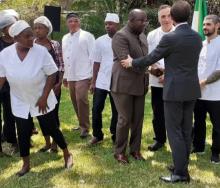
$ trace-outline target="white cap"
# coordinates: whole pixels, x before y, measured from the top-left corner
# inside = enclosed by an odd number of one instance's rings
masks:
[[[34,20],[34,24],[38,23],[42,24],[47,27],[49,31],[48,32],[48,36],[52,33],[53,29],[53,27],[49,19],[45,16],[41,16],[39,17]]]
[[[5,15],[9,15],[13,16],[17,19],[19,19],[19,14],[13,9],[6,9],[1,11],[0,10],[0,14],[1,16]]]
[[[119,23],[119,16],[117,14],[113,13],[107,13],[106,15],[105,22],[110,22]]]
[[[18,35],[23,31],[28,28],[30,28],[30,26],[27,22],[23,20],[18,20],[20,21],[17,21],[10,27],[8,33],[9,31],[9,35],[13,38]]]
[[[0,20],[0,29],[4,29],[6,27],[11,25],[16,22],[16,20],[14,16],[8,15],[3,15]]]

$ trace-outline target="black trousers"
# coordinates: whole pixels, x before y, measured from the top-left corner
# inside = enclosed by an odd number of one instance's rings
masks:
[[[116,134],[116,127],[117,123],[118,115],[113,99],[110,93],[106,90],[95,88],[94,94],[93,97],[92,117],[92,124],[93,132],[93,136],[98,138],[98,139],[102,140],[104,135],[102,131],[102,112],[104,108],[105,102],[107,95],[109,95],[111,107],[112,115],[111,120],[110,131],[113,136],[113,138]]]
[[[52,121],[56,123],[53,125],[59,128],[60,127],[59,112],[59,105],[60,103],[61,93],[57,96],[56,97],[58,102],[55,107],[53,111],[54,117],[54,121]],[[48,129],[43,129],[41,128],[43,136],[45,137],[46,136],[50,136],[50,130]]]
[[[12,113],[11,106],[10,95],[10,91],[8,90],[6,91],[0,92],[0,128],[1,126],[0,131],[1,135],[3,134],[5,138],[8,143],[13,143],[11,144],[17,143],[16,135],[15,120],[15,119]],[[3,129],[2,128],[2,124],[1,113],[3,109],[3,118],[4,122]],[[2,110],[1,108],[2,106]],[[3,133],[2,132],[3,130]]]
[[[29,114],[29,118],[28,119],[18,118],[20,117],[15,117],[16,125],[17,125],[18,141],[19,146],[20,150],[20,156],[23,157],[28,156],[30,153],[30,139],[32,132],[32,119]],[[65,149],[67,146],[67,145],[64,138],[62,133],[56,124],[55,116],[53,111],[50,112],[44,115],[38,116],[37,118],[39,122],[42,132],[48,132],[50,136],[51,136],[61,149]]]
[[[190,155],[192,136],[191,138],[192,133],[193,109],[194,109],[195,101],[164,101],[165,123],[168,138],[172,153],[173,160],[174,166],[175,167],[174,174],[183,176],[187,176],[188,174],[189,155]]]
[[[61,96],[61,90],[60,93],[56,96],[57,102],[56,107],[55,105],[54,113],[57,126],[60,127],[59,112],[59,108]]]
[[[155,136],[154,140],[155,140],[160,143],[163,144],[166,142],[166,132],[165,125],[164,110],[163,93],[163,88],[157,87],[151,87],[151,102],[153,114],[153,118],[152,122]]]
[[[213,126],[212,135],[212,145],[211,149],[213,154],[214,153],[219,154],[220,152],[220,101],[215,101],[201,100],[197,99],[194,111],[194,130],[193,145],[196,150],[202,151],[205,149],[206,129],[206,117],[207,113],[209,113],[210,119]]]

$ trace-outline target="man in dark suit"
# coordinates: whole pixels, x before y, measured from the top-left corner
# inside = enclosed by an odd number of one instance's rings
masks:
[[[151,52],[148,56],[133,60],[130,58],[121,62],[124,67],[144,68],[156,62],[162,58],[164,58],[165,66],[165,76],[163,93],[165,117],[165,125],[167,130],[169,142],[171,147],[174,166],[168,169],[172,172],[170,177],[160,177],[161,180],[173,183],[182,181],[185,182],[189,182],[190,180],[188,169],[191,140],[193,110],[196,99],[200,97],[200,87],[197,72],[199,54],[202,46],[202,42],[200,37],[197,33],[193,31],[187,23],[187,21],[190,15],[190,5],[185,1],[176,1],[171,8],[171,16],[176,27],[174,32],[172,32],[164,36],[155,50]]]
[[[120,63],[121,60],[127,58],[129,53],[133,58],[138,58],[143,56],[147,54],[147,41],[146,37],[143,33],[145,27],[147,23],[147,17],[144,11],[138,9],[134,9],[129,13],[129,17],[128,24],[123,28],[115,34],[112,40],[112,45],[114,56],[114,63],[112,71],[111,89],[111,93],[117,109],[118,113],[118,120],[116,134],[115,153],[114,157],[119,163],[126,164],[128,163],[128,159],[126,155],[126,149],[128,141],[129,129],[131,130],[130,139],[130,153],[133,158],[137,160],[144,160],[140,152],[142,129],[144,113],[144,104],[147,85],[148,79],[148,75],[145,74],[145,69],[133,69],[128,70],[123,68]]]

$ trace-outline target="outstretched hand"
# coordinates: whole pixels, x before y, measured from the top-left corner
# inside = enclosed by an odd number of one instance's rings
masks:
[[[120,61],[121,65],[125,68],[133,67],[132,66],[132,60],[133,60],[130,56],[129,54],[128,57],[128,58]]]

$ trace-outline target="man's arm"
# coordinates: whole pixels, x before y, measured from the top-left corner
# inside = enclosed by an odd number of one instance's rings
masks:
[[[100,67],[100,63],[98,62],[94,62],[93,67],[93,75],[91,83],[90,88],[91,93],[94,93],[94,91],[96,83],[98,72]]]
[[[210,84],[214,82],[215,82],[220,79],[220,70],[218,70],[214,71],[210,76],[209,75],[206,81],[206,84]]]
[[[170,47],[171,45],[169,43],[168,37],[165,35],[161,40],[157,46],[149,55],[136,59],[135,58],[132,62],[132,67],[136,67],[145,68],[157,62],[161,59],[167,56],[169,56],[168,55],[170,51]]]
[[[129,55],[128,58],[121,61],[122,66],[126,68],[132,67],[144,69],[148,66],[149,66],[157,62],[161,59],[168,56],[171,50],[171,45],[170,43],[167,35],[163,36],[160,42],[156,48],[148,55],[136,59],[132,59]]]
[[[0,77],[0,90],[1,90],[6,80],[6,78],[4,77]]]
[[[220,70],[218,70],[214,71],[211,75],[209,75],[207,79],[203,80],[200,81],[200,85],[202,88],[206,86],[205,85],[213,83],[220,79]]]

